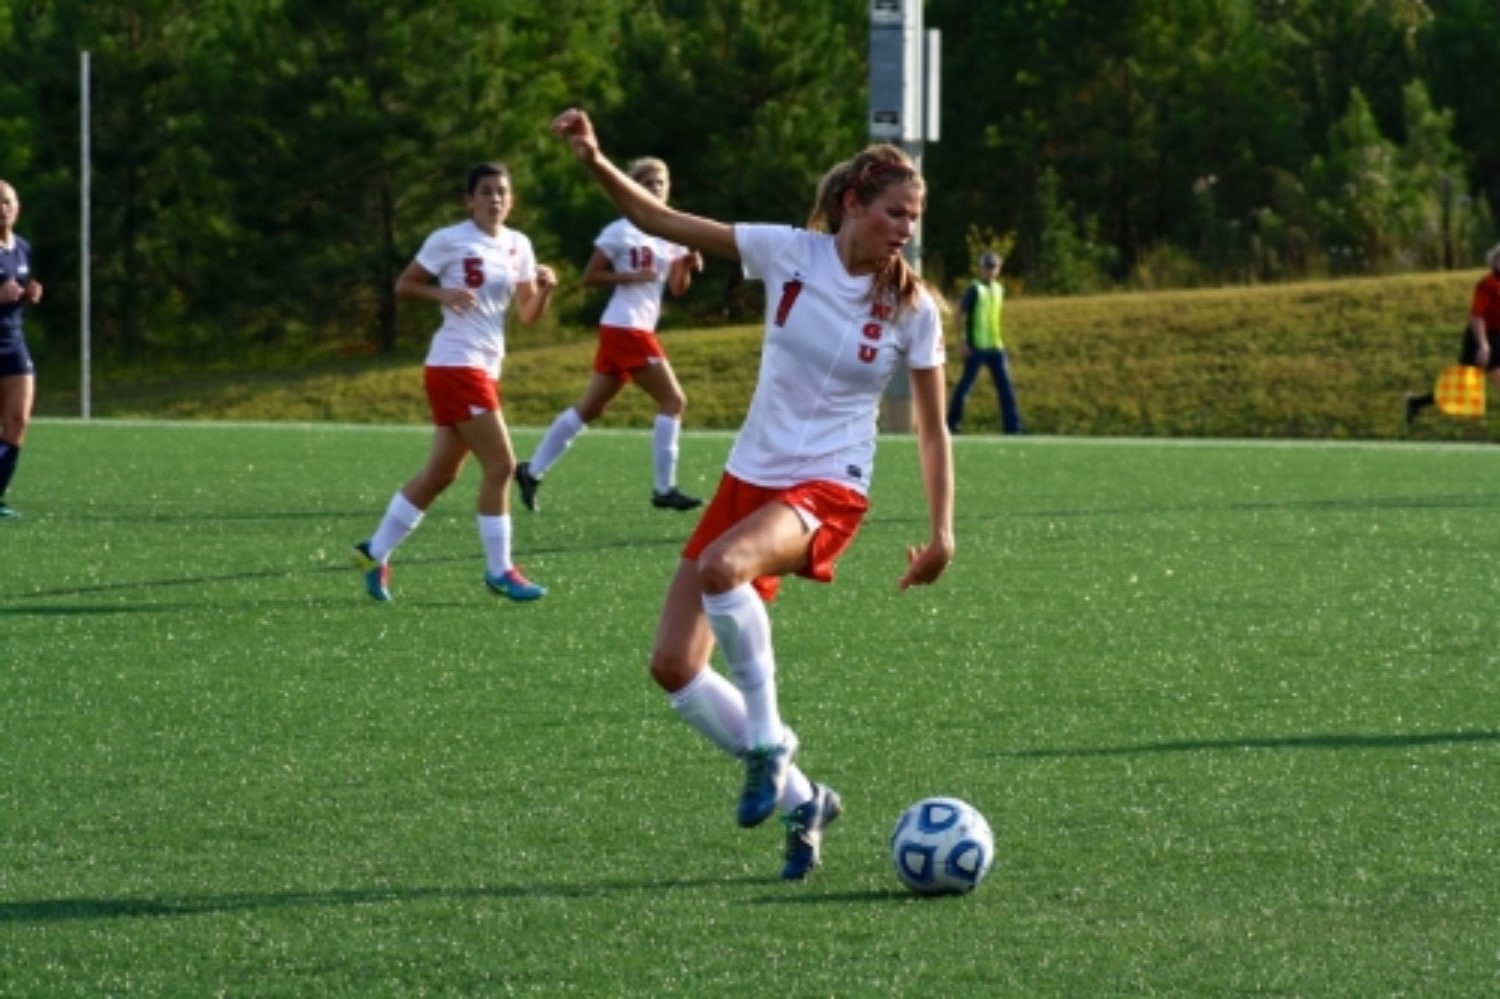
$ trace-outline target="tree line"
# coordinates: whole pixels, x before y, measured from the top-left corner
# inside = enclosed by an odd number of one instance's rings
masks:
[[[574,281],[611,209],[544,126],[570,103],[590,108],[612,155],[660,155],[672,167],[674,203],[714,217],[802,223],[821,172],[867,142],[868,0],[388,0],[0,0],[0,176],[17,186],[49,298],[27,320],[39,358],[68,359],[77,351],[81,239],[79,52],[91,53],[91,338],[102,364],[129,368],[417,352],[435,320],[425,309],[397,309],[392,283],[429,230],[462,217],[462,177],[473,162],[500,158],[512,168],[518,201],[511,220],[565,279],[545,334],[592,327],[600,304]],[[1474,266],[1500,212],[1500,132],[1491,127],[1489,79],[1500,62],[1500,3],[1488,0],[926,0],[925,23],[943,35],[942,139],[923,150],[931,196],[924,224],[924,270],[942,289],[956,290],[980,247],[1002,248],[1016,288],[1049,294],[1238,283]],[[758,306],[735,268],[711,265],[694,292],[670,308],[669,322],[750,321]]]

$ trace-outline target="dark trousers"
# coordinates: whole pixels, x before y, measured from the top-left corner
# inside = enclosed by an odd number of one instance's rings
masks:
[[[1023,432],[1013,385],[1010,376],[1006,351],[1002,349],[971,350],[966,359],[960,379],[953,391],[948,410],[947,421],[950,432],[957,432],[961,426],[966,399],[974,384],[981,368],[987,368],[992,376],[998,395],[1002,431],[1007,434],[1017,434]]]

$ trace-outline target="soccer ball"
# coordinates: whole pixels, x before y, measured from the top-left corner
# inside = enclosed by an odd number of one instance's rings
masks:
[[[931,797],[918,802],[907,809],[896,823],[890,842],[891,857],[897,876],[910,890],[923,895],[958,894],[971,892],[986,876],[992,863],[994,850],[992,832],[983,815],[965,801],[949,797]]]

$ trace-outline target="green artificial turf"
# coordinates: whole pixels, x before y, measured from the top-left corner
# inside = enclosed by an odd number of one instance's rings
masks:
[[[695,516],[651,509],[648,432],[590,432],[546,480],[539,513],[515,510],[515,556],[551,593],[534,606],[499,602],[482,587],[471,468],[394,557],[393,603],[370,602],[347,558],[425,454],[427,431],[397,427],[40,422],[8,499],[24,517],[0,524],[0,988],[4,996],[302,996],[1475,995],[1494,992],[1500,972],[1500,719],[1493,545],[1500,455],[1480,447],[958,438],[958,559],[937,587],[897,593],[905,546],[927,536],[913,439],[883,439],[870,517],[831,587],[790,580],[772,609],[784,716],[800,733],[805,771],[841,791],[847,812],[827,836],[825,865],[805,884],[780,883],[781,828],[738,829],[732,817],[741,770],[677,720],[645,671],[661,595]],[[890,870],[885,841],[904,807],[934,793],[969,799],[993,826],[998,855],[988,880],[971,896],[922,901],[906,893]],[[724,433],[683,437],[683,490],[711,493],[730,441]],[[538,434],[515,432],[524,457]]]

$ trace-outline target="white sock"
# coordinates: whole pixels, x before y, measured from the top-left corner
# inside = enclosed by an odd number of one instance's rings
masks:
[[[710,627],[729,668],[730,675],[744,699],[747,719],[746,743],[751,748],[780,745],[783,735],[777,700],[774,657],[771,644],[769,617],[764,603],[748,581],[722,594],[704,594],[703,604]]]
[[[730,681],[707,665],[687,685],[670,695],[672,708],[684,721],[729,755],[739,757],[745,753],[745,710],[743,697]]]
[[[571,445],[576,438],[587,429],[587,424],[582,421],[575,409],[569,407],[555,418],[528,464],[528,468],[533,476],[541,478]]]
[[[655,492],[664,493],[675,487],[679,452],[680,419],[662,414],[657,414],[654,420],[652,437]]]
[[[378,561],[384,563],[397,546],[416,530],[424,517],[424,512],[413,504],[398,490],[391,500],[379,526],[369,543],[370,555]]]
[[[670,696],[672,708],[682,720],[731,756],[741,757],[745,750],[744,736],[746,724],[744,700],[737,688],[717,671],[705,666],[692,681]],[[779,802],[781,809],[789,811],[810,800],[813,794],[811,782],[794,762],[789,768],[787,782]]]
[[[511,557],[511,517],[507,514],[497,516],[477,515],[478,528],[485,553],[488,574],[499,577],[512,568]]]

